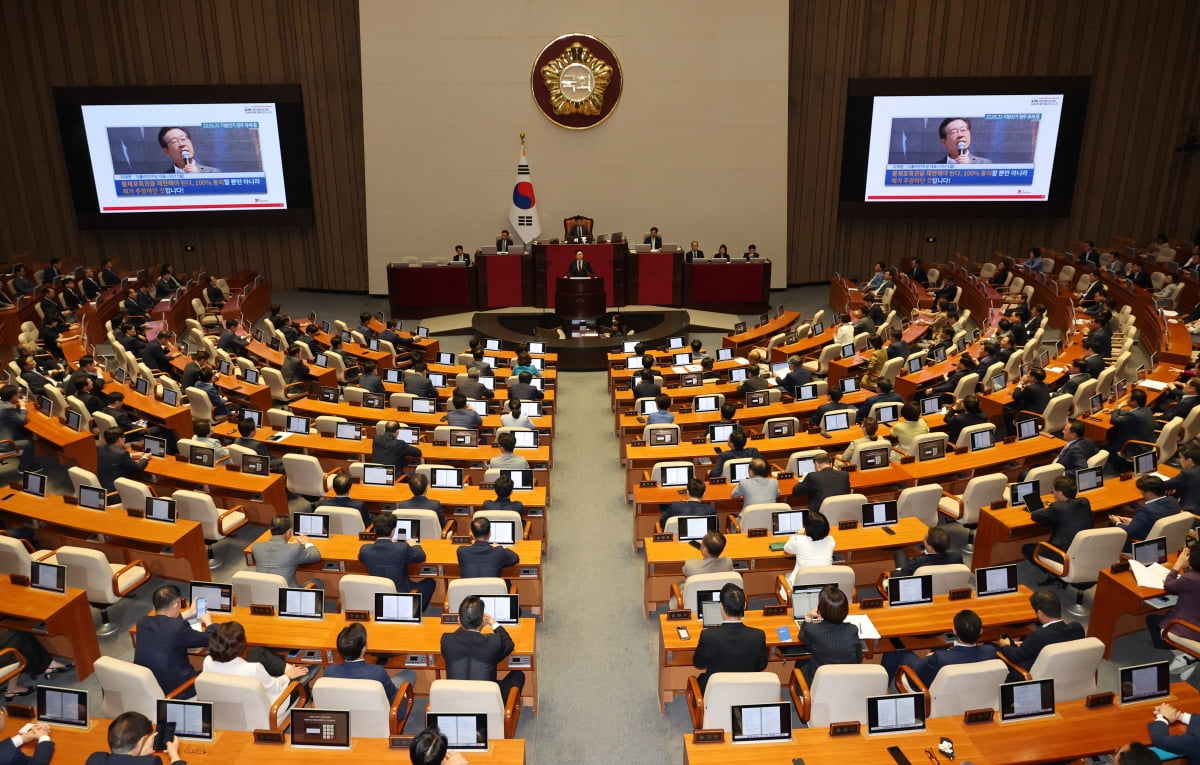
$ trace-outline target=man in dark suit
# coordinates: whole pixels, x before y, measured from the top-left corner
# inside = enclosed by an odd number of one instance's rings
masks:
[[[1072,360],[1070,373],[1059,390],[1059,393],[1063,393],[1074,396],[1082,384],[1093,378],[1087,371],[1087,366],[1083,358],[1077,358]]]
[[[1165,423],[1176,417],[1185,419],[1197,405],[1200,405],[1200,379],[1192,378],[1184,384],[1181,395],[1177,399],[1173,396],[1165,397],[1165,400],[1160,402],[1159,408],[1162,413],[1161,422]]]
[[[1200,765],[1200,714],[1182,713],[1170,703],[1161,703],[1154,708],[1155,720],[1148,724],[1152,746],[1186,757],[1188,765]],[[1187,729],[1174,735],[1170,734],[1170,724],[1183,723]]]
[[[1179,456],[1181,471],[1164,483],[1164,488],[1169,491],[1173,491],[1182,508],[1186,511],[1194,513],[1200,511],[1200,447],[1193,445],[1189,445],[1180,451]]]
[[[904,272],[908,277],[917,283],[922,285],[926,283],[927,279],[927,272],[922,266],[919,258],[912,258],[910,261],[910,267]]]
[[[891,342],[887,346],[886,350],[888,359],[897,358],[905,358],[912,353],[910,344],[904,340],[903,331],[894,328],[890,333]]]
[[[585,260],[583,250],[577,250],[574,258],[567,270],[566,276],[571,277],[595,277],[596,274],[589,262]]]
[[[375,362],[370,360],[363,360],[361,365],[362,367],[362,374],[357,382],[357,386],[362,388],[370,392],[380,394],[385,394],[386,390],[382,380],[377,373],[377,366]]]
[[[749,393],[766,390],[771,386],[767,379],[759,375],[759,367],[755,364],[750,364],[746,369],[746,378],[741,382],[736,390],[740,394],[745,395]]]
[[[507,253],[513,245],[513,240],[511,239],[509,231],[506,229],[501,231],[501,234],[495,243],[497,253]]]
[[[490,542],[491,530],[490,521],[485,517],[476,517],[471,520],[471,530],[473,541],[471,545],[458,547],[456,553],[460,568],[460,578],[491,577],[500,577],[502,569],[519,564],[519,556],[512,550]]]
[[[877,384],[878,393],[867,398],[858,410],[858,420],[861,421],[868,416],[873,405],[879,403],[897,403],[904,404],[904,397],[895,392],[891,381],[885,378],[881,378]]]
[[[412,509],[433,511],[437,516],[439,528],[444,528],[446,524],[440,500],[429,498],[425,496],[429,483],[429,479],[425,474],[415,473],[410,478],[408,484],[413,496],[396,504],[396,510]]]
[[[106,429],[103,435],[105,445],[97,449],[97,477],[104,489],[115,491],[115,480],[122,477],[129,478],[140,476],[149,462],[149,457],[140,453],[132,455],[125,448],[125,436],[120,426]]]
[[[463,262],[469,266],[470,264],[470,255],[464,251],[463,245],[456,245],[454,249],[454,254],[452,257],[452,262]]]
[[[296,571],[299,566],[321,560],[321,553],[308,539],[305,535],[293,535],[291,515],[281,514],[275,516],[268,527],[272,535],[266,540],[254,543],[251,548],[257,572],[282,575],[289,588],[297,588]]]
[[[944,528],[940,526],[934,526],[929,528],[922,543],[922,554],[909,558],[905,550],[898,550],[894,555],[895,568],[892,573],[893,576],[911,576],[920,567],[930,565],[939,565],[958,564],[963,562],[961,553],[950,550],[950,537]]]
[[[713,467],[708,475],[713,478],[722,476],[724,465],[731,460],[760,457],[761,455],[758,449],[754,447],[746,448],[747,433],[739,427],[730,432],[728,443],[730,448],[723,451],[718,455]]]
[[[716,515],[715,505],[702,501],[707,486],[703,481],[697,478],[691,478],[687,485],[687,500],[670,502],[662,510],[659,523],[661,528],[665,528],[667,522],[671,517],[688,516]]]
[[[814,459],[815,471],[802,476],[792,489],[792,497],[808,496],[808,508],[812,511],[819,510],[825,498],[851,493],[849,474],[835,469],[828,454],[820,453]]]
[[[373,440],[371,462],[378,464],[389,464],[395,467],[397,475],[403,472],[409,459],[417,460],[421,457],[420,449],[396,438],[401,424],[397,421],[389,421],[381,432],[377,432]]]
[[[1063,621],[1061,617],[1061,604],[1056,593],[1046,590],[1038,590],[1031,595],[1030,600],[1038,626],[1023,639],[1000,638],[996,642],[1002,655],[1025,670],[1030,669],[1042,649],[1048,645],[1084,638],[1084,630],[1079,624]],[[1016,682],[1023,679],[1018,672],[1010,670],[1007,681]]]
[[[855,411],[856,407],[849,404],[840,404],[843,394],[840,387],[828,387],[827,395],[829,400],[819,406],[809,420],[810,425],[819,425],[825,414],[835,411],[842,411],[846,410]]]
[[[585,242],[590,240],[591,236],[591,232],[587,224],[582,220],[578,220],[569,227],[566,238],[570,241]]]
[[[168,584],[157,588],[151,597],[155,613],[142,616],[137,623],[138,640],[135,649],[133,662],[151,670],[165,695],[182,685],[197,674],[189,660],[188,650],[192,648],[207,647],[213,624],[208,613],[198,617],[196,603],[191,604],[185,609],[181,592],[176,585]],[[193,630],[186,620],[196,616],[204,631]],[[195,688],[189,687],[179,694],[179,698],[193,698]]]
[[[647,244],[651,246],[651,249],[656,251],[661,249],[663,242],[662,238],[659,234],[657,227],[651,227],[648,235],[643,240],[643,244]]]
[[[1134,285],[1142,289],[1147,290],[1151,289],[1153,285],[1150,274],[1144,268],[1140,262],[1135,260],[1129,263],[1129,269],[1127,275],[1127,279]]]
[[[92,753],[85,761],[85,765],[158,765],[162,762],[159,756],[154,750],[154,730],[152,722],[144,715],[138,712],[124,712],[108,725],[107,740],[111,753],[101,751]],[[187,765],[179,756],[180,740],[178,736],[166,742],[166,752],[172,765]]]
[[[1088,239],[1085,243],[1085,247],[1079,256],[1079,262],[1090,265],[1094,268],[1100,268],[1100,257],[1098,252],[1095,248],[1095,243]]]
[[[502,679],[497,679],[497,665],[512,653],[515,644],[503,625],[497,625],[492,615],[485,613],[483,601],[480,597],[473,595],[464,598],[459,607],[459,630],[443,633],[441,640],[441,654],[445,662],[447,678],[457,680],[479,680],[497,682],[500,688],[502,698],[507,699],[510,689],[522,689],[525,682],[524,672],[511,670]],[[481,630],[484,626],[491,627],[491,633],[484,635]]]
[[[1135,441],[1153,443],[1155,439],[1155,422],[1152,411],[1146,406],[1147,398],[1145,390],[1141,388],[1135,388],[1129,392],[1129,402],[1131,409],[1120,407],[1112,411],[1111,416],[1112,427],[1106,449],[1110,452],[1110,461],[1117,470],[1122,472],[1132,467],[1128,457],[1140,451],[1145,451],[1146,447],[1129,443]]]
[[[418,564],[426,561],[426,554],[418,543],[409,543],[403,540],[392,541],[391,537],[396,525],[396,518],[390,513],[382,513],[376,516],[374,528],[376,535],[375,542],[361,546],[357,559],[366,567],[369,575],[390,579],[395,585],[397,592],[404,593],[416,590],[422,595],[422,611],[428,608],[436,588],[437,581],[431,578],[414,582],[409,579],[408,564]]]
[[[266,444],[254,438],[256,431],[253,419],[246,417],[239,420],[237,425],[239,436],[232,442],[236,445],[253,451],[256,455],[268,458],[270,469],[274,472],[283,472],[282,465],[282,458],[271,454]]]
[[[643,369],[639,374],[639,381],[633,386],[633,395],[635,400],[641,398],[656,398],[661,392],[661,386],[655,382],[655,373],[653,369]]]
[[[1098,450],[1094,443],[1084,436],[1086,428],[1082,421],[1072,418],[1064,430],[1063,436],[1066,444],[1056,457],[1054,461],[1063,465],[1064,469],[1064,476],[1073,480],[1079,471],[1087,468],[1087,460],[1097,454]]]
[[[503,474],[495,479],[493,486],[496,495],[495,499],[485,500],[482,505],[483,510],[501,510],[518,512],[523,518],[525,511],[523,502],[511,499],[511,495],[514,488],[512,478]]]
[[[982,413],[978,397],[973,393],[956,402],[952,411],[945,416],[945,421],[950,444],[954,445],[957,441],[959,436],[964,429],[973,425],[986,423],[988,419],[986,415]]]
[[[1099,315],[1092,318],[1092,324],[1090,332],[1084,339],[1082,344],[1086,348],[1091,350],[1103,358],[1108,358],[1112,356],[1112,336],[1111,321],[1104,315]]]
[[[423,361],[417,361],[404,376],[404,392],[423,398],[437,398],[437,392],[427,376],[427,364]]]
[[[371,524],[372,518],[365,502],[351,498],[350,493],[352,485],[352,477],[347,473],[339,473],[332,479],[332,486],[335,496],[324,498],[319,502],[316,508],[318,513],[321,507],[341,507],[355,510],[360,514],[365,528]]]
[[[1030,516],[1032,521],[1052,525],[1052,530],[1048,543],[1065,552],[1079,532],[1093,528],[1090,502],[1085,498],[1077,498],[1077,486],[1073,477],[1068,477],[1064,475],[1054,480],[1053,496],[1055,500],[1049,506],[1033,511]],[[1032,564],[1036,544],[1029,544],[1022,547],[1022,553]],[[1038,584],[1041,586],[1048,586],[1059,581],[1057,577],[1051,575]],[[1043,556],[1061,561],[1062,557],[1048,550],[1043,552]]]
[[[700,250],[698,241],[692,241],[689,249],[685,254],[685,262],[690,263],[696,260],[704,259],[704,252]]]
[[[235,357],[246,355],[246,347],[250,344],[250,339],[240,335],[236,332],[238,325],[237,319],[230,319],[225,321],[223,330],[218,342],[218,348]]]
[[[159,333],[154,341],[147,344],[142,353],[142,360],[151,370],[170,374],[172,356],[169,344],[173,336],[171,332],[165,331]]]
[[[494,392],[486,387],[480,380],[480,368],[472,367],[467,370],[467,379],[456,384],[455,392],[460,393],[469,399],[489,399],[494,397]]]
[[[953,394],[961,380],[971,374],[976,373],[978,365],[974,357],[964,353],[958,357],[955,370],[947,377],[945,381],[934,386],[930,390],[930,394],[937,395],[948,393]]]
[[[813,378],[811,372],[803,366],[803,358],[798,355],[793,355],[788,358],[789,372],[779,379],[778,384],[781,389],[794,397],[798,397],[800,387],[811,383]]]
[[[121,284],[121,278],[113,267],[113,263],[111,259],[106,259],[102,262],[98,280],[103,287],[107,288]]]
[[[1169,517],[1181,512],[1181,507],[1175,497],[1165,496],[1165,482],[1156,475],[1141,475],[1136,482],[1136,486],[1142,493],[1143,503],[1135,509],[1132,517],[1124,517],[1113,514],[1108,517],[1112,523],[1126,532],[1127,540],[1123,551],[1131,552],[1133,540],[1145,540],[1154,524],[1160,519]]]
[[[544,397],[544,393],[532,384],[533,375],[528,371],[522,371],[518,376],[518,382],[512,385],[509,385],[507,389],[509,398],[515,398],[522,401],[531,400],[542,400]]]
[[[719,672],[759,672],[766,669],[768,661],[765,633],[760,629],[746,626],[742,621],[746,604],[745,594],[740,586],[727,582],[721,589],[720,598],[723,623],[716,627],[704,629],[701,633],[693,658],[694,667],[704,670],[697,679],[701,692],[705,690],[709,677]]]
[[[384,667],[378,664],[370,664],[365,661],[367,642],[366,628],[360,623],[355,622],[342,629],[337,638],[337,648],[343,660],[341,663],[330,664],[325,667],[324,676],[337,679],[356,679],[377,681],[384,689],[389,705],[393,702],[397,693],[397,688]],[[403,703],[397,711],[403,716]]]
[[[922,659],[911,651],[887,652],[882,659],[882,664],[891,678],[902,664],[914,669],[923,684],[927,687],[932,684],[942,667],[986,661],[996,657],[997,650],[994,644],[978,642],[982,631],[982,619],[972,610],[962,610],[955,615],[953,622],[954,641],[948,648],[935,650]]]
[[[0,765],[48,765],[51,761],[55,748],[54,742],[50,739],[51,727],[45,723],[33,723],[29,730],[15,735],[11,738],[0,740]],[[36,740],[38,744],[32,756],[25,754],[15,742],[19,741],[23,745]]]

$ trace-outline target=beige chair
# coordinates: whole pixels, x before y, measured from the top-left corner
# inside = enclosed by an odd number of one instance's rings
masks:
[[[1094,636],[1080,639],[1051,644],[1043,648],[1028,671],[1004,659],[1003,654],[999,654],[1000,659],[1026,679],[1042,680],[1049,679],[1053,680],[1055,703],[1084,699],[1097,691],[1097,672],[1105,650],[1104,642]]]
[[[483,713],[487,715],[487,728],[489,737],[514,738],[521,710],[520,691],[515,687],[510,689],[508,698],[503,698],[498,683],[488,681],[439,679],[433,681],[430,687],[428,713]]]
[[[413,520],[419,522],[418,531],[420,539],[437,539],[445,536],[454,529],[455,521],[451,519],[447,520],[445,529],[439,525],[437,514],[433,510],[396,508],[391,514],[398,520]]]
[[[375,595],[379,593],[388,594],[396,593],[395,585],[391,579],[383,577],[354,574],[348,574],[342,577],[339,586],[340,599],[343,612],[351,610],[363,610],[375,614]]]
[[[749,464],[752,460],[752,458],[739,458],[728,460],[722,465],[721,476],[732,483],[733,472],[736,465],[744,465],[748,467]]]
[[[212,403],[206,392],[195,387],[186,388],[187,402],[191,412],[191,416],[194,421],[207,421],[211,422],[222,421],[227,418],[215,417]]]
[[[985,661],[943,666],[927,689],[911,666],[902,665],[894,680],[900,693],[920,692],[924,694],[927,717],[960,717],[968,710],[989,708],[999,710],[999,686],[1007,678],[1008,668],[999,658]]]
[[[348,710],[350,714],[350,733],[353,738],[385,738],[403,733],[404,726],[413,708],[414,694],[412,686],[406,682],[402,683],[392,703],[388,704],[386,692],[382,684],[374,680],[321,677],[314,682],[312,691],[314,707],[320,709]],[[401,704],[406,702],[404,716],[398,716]]]
[[[527,525],[522,519],[519,512],[511,510],[487,509],[481,509],[472,514],[472,521],[476,518],[487,518],[490,522],[503,521],[509,521],[514,523],[514,528],[520,535],[520,541],[528,538]]]
[[[784,502],[777,502],[773,503],[760,503],[744,507],[741,512],[738,520],[730,519],[736,531],[743,532],[755,529],[772,529],[773,514],[777,512],[787,512],[792,510],[791,506]]]
[[[343,417],[330,415],[324,415],[314,418],[313,426],[319,435],[331,437],[336,433],[337,425],[343,423],[348,423],[347,419]]]
[[[915,576],[931,575],[932,579],[932,585],[933,595],[944,595],[953,589],[971,588],[972,571],[966,564],[943,564],[941,565],[927,565],[918,567],[914,572]]]
[[[1045,541],[1037,543],[1033,555],[1033,563],[1077,589],[1075,605],[1067,610],[1076,615],[1086,615],[1087,611],[1083,606],[1084,592],[1098,582],[1099,571],[1117,562],[1127,538],[1123,528],[1095,528],[1078,532],[1065,552]],[[1046,556],[1049,551],[1061,556],[1061,561]]]
[[[732,707],[739,705],[775,703],[779,701],[781,684],[778,675],[769,671],[756,672],[721,672],[710,675],[702,695],[697,676],[689,676],[685,690],[687,706],[694,729],[724,729],[727,733],[732,731]]]
[[[938,508],[939,502],[943,495],[943,487],[939,484],[924,484],[903,489],[897,497],[897,512],[898,518],[915,517],[927,526],[932,527],[938,523]]]
[[[778,575],[776,582],[776,595],[780,603],[790,603],[792,591],[795,587],[803,587],[817,585],[834,584],[853,601],[856,593],[854,569],[847,565],[835,565],[824,566],[808,566],[800,567],[793,576],[792,572]]]
[[[820,667],[816,670],[811,687],[799,670],[793,670],[789,692],[800,719],[811,728],[827,728],[831,723],[857,721],[865,725],[867,708],[866,697],[887,695],[889,680],[887,672],[882,666],[874,664],[844,665],[829,664]]]
[[[289,402],[304,398],[308,395],[308,385],[303,381],[298,381],[290,384],[286,383],[280,371],[273,368],[264,366],[261,370],[261,379],[269,389],[274,402]]]
[[[996,433],[996,425],[989,423],[982,423],[982,424],[967,426],[960,433],[955,445],[956,448],[963,448],[970,449],[972,436],[977,432],[991,431],[993,435],[993,443],[997,442]]]
[[[1055,462],[1046,465],[1042,465],[1029,470],[1025,477],[1025,482],[1039,481],[1038,493],[1044,496],[1052,493],[1055,480],[1064,474],[1064,466],[1060,463]]]
[[[362,405],[363,398],[364,394],[368,393],[367,389],[352,385],[347,385],[343,390],[343,395],[346,402],[352,405]]]
[[[990,507],[993,502],[1004,500],[1007,477],[1002,473],[992,473],[970,478],[962,494],[958,496],[945,492],[937,507],[941,514],[953,519],[965,526],[971,527],[977,524],[980,510],[985,507]]]
[[[958,382],[953,393],[956,400],[960,400],[971,394],[975,393],[979,383],[980,378],[977,373],[973,373],[963,376]]]
[[[100,611],[101,623],[97,631],[97,635],[106,636],[112,634],[119,628],[118,624],[109,620],[108,609],[151,580],[151,575],[144,561],[138,558],[125,565],[110,563],[101,551],[71,546],[62,546],[54,553],[58,564],[66,566],[66,586],[85,590],[90,603]]]
[[[1074,401],[1074,397],[1066,393],[1052,396],[1043,413],[1021,411],[1018,415],[1018,419],[1025,419],[1020,415],[1033,415],[1042,419],[1042,431],[1050,434],[1061,435],[1067,424],[1071,407]]]
[[[1089,379],[1078,386],[1072,400],[1073,412],[1078,416],[1085,412],[1091,412],[1090,399],[1099,392],[1099,379]]]
[[[0,657],[7,657],[3,660],[9,663],[0,666],[0,683],[6,686],[8,681],[19,676],[25,669],[27,665],[25,657],[13,647],[0,649]]]
[[[215,330],[220,326],[222,319],[222,315],[219,309],[214,309],[206,307],[202,300],[195,296],[191,301],[192,308],[196,318],[206,330],[211,329]]]
[[[1105,449],[1101,449],[1093,456],[1087,459],[1087,467],[1091,468],[1096,467],[1104,468],[1106,466],[1109,456],[1109,451]]]
[[[820,507],[820,511],[827,519],[831,529],[838,529],[838,524],[844,521],[854,521],[861,524],[862,518],[862,505],[869,501],[867,496],[857,493],[849,494],[826,498]]]
[[[23,540],[0,533],[0,575],[17,574],[28,577],[31,573],[31,562],[36,561],[50,563],[56,563],[54,551],[33,551],[32,546]]]
[[[276,407],[272,407],[266,413],[268,426],[276,430],[285,430],[289,416],[291,416],[291,412],[286,409]]]
[[[1191,512],[1182,511],[1171,516],[1158,519],[1147,534],[1146,539],[1153,539],[1159,537],[1166,537],[1166,550],[1171,551],[1181,550],[1185,545],[1188,535],[1196,518]]]
[[[145,509],[147,500],[155,495],[149,485],[135,480],[121,477],[114,480],[114,486],[120,499],[121,504],[124,508]]]
[[[248,607],[252,605],[268,605],[273,608],[277,607],[279,590],[288,586],[287,582],[282,575],[252,571],[240,571],[233,574],[231,580],[233,595],[236,604],[241,607]]]
[[[677,444],[682,443],[682,433],[679,425],[671,423],[661,423],[657,424],[650,424],[643,427],[642,439],[647,444],[651,446],[660,445],[655,435],[660,432],[669,433],[675,433],[673,443]]]
[[[152,671],[147,667],[107,656],[100,656],[95,663],[95,670],[103,695],[102,713],[104,717],[113,718],[127,711],[142,713],[152,720],[157,720],[157,701],[166,698],[175,698],[186,689],[192,686],[194,677],[165,695]]]
[[[836,344],[832,343],[823,347],[815,361],[807,361],[803,363],[804,368],[808,370],[814,375],[822,377],[827,377],[830,363],[837,357],[842,349]]]
[[[307,693],[304,686],[293,680],[276,699],[269,698],[263,685],[257,678],[232,675],[213,672],[202,672],[195,678],[196,700],[213,702],[213,725],[215,729],[235,731],[271,730],[280,731],[288,728],[288,718],[291,707],[290,696],[295,691],[299,691],[299,698],[295,706],[303,707],[307,701]]]
[[[286,488],[289,493],[298,494],[314,501],[325,495],[328,485],[336,471],[325,472],[317,458],[309,455],[295,454],[284,454],[282,460],[286,477]]]
[[[361,514],[353,508],[324,505],[318,505],[314,512],[330,518],[330,526],[329,530],[331,535],[356,535],[365,530]]]
[[[702,591],[720,591],[726,583],[733,583],[740,587],[744,587],[741,574],[737,572],[720,572],[693,575],[685,579],[681,588],[678,583],[671,583],[671,608],[686,608],[692,610],[698,617],[697,596]]]
[[[805,450],[791,453],[786,464],[785,472],[791,472],[795,474],[799,477],[798,468],[798,463],[803,460],[812,459],[819,455],[829,455],[825,450],[815,449],[813,450]]]
[[[1143,441],[1130,440],[1123,449],[1125,453],[1130,455],[1142,453],[1154,450],[1157,454],[1157,462],[1162,465],[1174,457],[1178,449],[1180,435],[1183,423],[1183,419],[1179,417],[1174,417],[1163,426],[1156,441],[1152,443]]]
[[[214,545],[244,526],[248,521],[243,505],[239,505],[226,509],[217,509],[211,494],[187,490],[178,490],[172,495],[176,503],[177,518],[194,521],[201,525],[207,548],[210,569],[217,569],[220,565],[214,553]]]
[[[795,417],[776,417],[767,419],[764,423],[762,431],[769,438],[776,437],[771,434],[776,426],[786,427],[790,423],[792,434],[798,434],[802,432],[799,418]]]
[[[477,577],[453,580],[449,582],[446,591],[446,599],[444,605],[444,613],[457,613],[462,600],[471,595],[504,595],[509,594],[508,584],[500,577]]]
[[[670,468],[687,468],[692,470],[694,475],[696,474],[695,465],[690,461],[665,461],[655,463],[652,467],[646,480],[652,480],[661,485],[664,471]]]
[[[78,497],[78,491],[81,486],[100,488],[101,486],[99,479],[94,473],[77,466],[73,466],[68,469],[68,475],[71,482],[74,495]],[[106,507],[121,508],[120,496],[117,492],[107,492],[107,500]]]

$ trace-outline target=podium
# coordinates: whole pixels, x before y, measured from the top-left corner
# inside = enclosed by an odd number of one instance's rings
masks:
[[[567,320],[595,318],[605,313],[606,305],[605,280],[601,277],[583,278],[560,277],[556,280],[555,299],[555,313],[562,319]]]

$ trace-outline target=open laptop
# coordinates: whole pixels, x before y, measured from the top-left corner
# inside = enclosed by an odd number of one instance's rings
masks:
[[[1169,661],[1161,661],[1119,668],[1120,703],[1123,705],[1167,698],[1171,695],[1170,688]]]
[[[323,619],[323,589],[280,588],[278,592],[278,613],[280,617],[313,619]]]
[[[881,502],[869,502],[861,505],[862,521],[863,528],[894,525],[898,523],[898,508],[895,499]]]
[[[1053,679],[1045,679],[1000,684],[1001,722],[1007,722],[1051,716],[1055,714]]]
[[[1151,565],[1155,563],[1165,564],[1167,560],[1167,546],[1165,537],[1157,537],[1132,543],[1129,557],[1145,565]]]
[[[923,693],[911,693],[871,697],[867,697],[867,735],[877,735],[899,733],[907,733],[926,730],[925,698]]]
[[[791,713],[787,702],[776,703],[733,705],[731,709],[731,744],[791,741]]]
[[[337,749],[349,750],[351,744],[350,723],[350,712],[343,710],[325,710],[306,708],[292,708],[291,713],[291,744],[294,748]]]
[[[888,581],[888,592],[889,606],[897,607],[932,603],[933,599],[931,574],[921,576],[891,577]]]
[[[422,612],[421,593],[384,593],[380,592],[375,594],[374,621],[384,623],[420,624]]]
[[[1014,593],[1018,591],[1017,564],[1008,564],[996,566],[980,568],[975,571],[977,593],[978,597],[985,597],[997,595]]]

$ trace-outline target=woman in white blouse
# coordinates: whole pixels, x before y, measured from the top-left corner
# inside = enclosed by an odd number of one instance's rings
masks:
[[[827,518],[818,511],[812,511],[807,514],[804,526],[804,532],[795,534],[788,539],[784,547],[785,552],[796,556],[796,564],[790,577],[793,583],[803,567],[831,565],[833,554],[836,544],[835,539],[829,535],[830,527]]]

